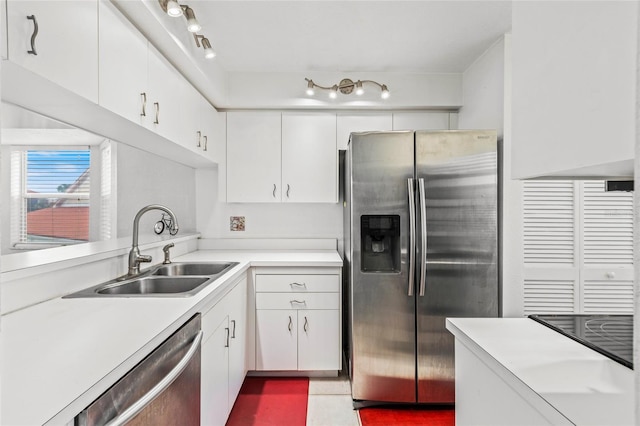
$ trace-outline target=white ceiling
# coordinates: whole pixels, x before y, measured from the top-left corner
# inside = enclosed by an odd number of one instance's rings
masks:
[[[364,1],[360,0],[340,1],[256,1],[180,0],[180,4],[187,4],[192,7],[203,27],[202,33],[209,38],[218,55],[215,60],[227,72],[299,72],[318,71],[421,73],[460,73],[511,28],[511,1]]]

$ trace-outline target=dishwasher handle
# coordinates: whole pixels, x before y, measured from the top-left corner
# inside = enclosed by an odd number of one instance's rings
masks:
[[[106,424],[106,426],[120,426],[125,424],[139,413],[175,381],[175,380],[185,369],[193,357],[199,349],[203,336],[203,332],[199,331],[186,354],[170,372],[148,392],[121,414]]]

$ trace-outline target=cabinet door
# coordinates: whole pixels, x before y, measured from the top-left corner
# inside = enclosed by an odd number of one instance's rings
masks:
[[[446,130],[450,129],[450,113],[446,112],[410,112],[406,113],[393,113],[393,130]]]
[[[259,310],[256,311],[256,370],[297,370],[297,311],[293,310]]]
[[[146,114],[151,114],[151,107],[145,101],[149,95],[147,88],[147,40],[137,30],[109,1],[101,0],[99,6],[100,17],[99,36],[99,104],[104,107],[134,122],[142,125]]]
[[[230,344],[229,349],[229,409],[230,411],[243,383],[247,371],[246,362],[246,344],[248,332],[247,321],[247,278],[240,281],[226,298],[229,309]]]
[[[147,98],[147,127],[169,140],[179,143],[183,142],[188,133],[182,120],[186,81],[153,46],[149,45],[148,54],[148,82],[149,94]]]
[[[339,310],[302,310],[298,311],[298,370],[340,370],[340,319]]]
[[[347,115],[337,115],[337,150],[343,150],[347,149],[350,135],[351,132],[380,131],[388,131],[393,129],[393,125],[392,114],[388,113],[384,114],[369,114]]]
[[[337,203],[337,181],[338,177],[336,135],[336,114],[282,114],[282,201],[287,202],[320,202]]]
[[[219,324],[212,335],[203,343],[201,351],[201,425],[210,425],[221,426],[225,425],[229,413],[228,386],[228,361],[229,353],[228,348],[229,334],[228,319],[226,316],[223,321]]]
[[[281,119],[280,113],[228,112],[227,117],[227,202],[279,202],[281,198]]]
[[[51,1],[29,1],[9,0],[7,5],[9,60],[22,66],[85,98],[98,103],[98,5],[97,0]],[[31,43],[37,21],[38,33],[34,40],[35,54],[27,53],[33,49]]]

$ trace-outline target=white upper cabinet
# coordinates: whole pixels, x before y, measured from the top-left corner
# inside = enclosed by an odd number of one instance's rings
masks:
[[[30,1],[8,0],[7,4],[8,42],[8,59],[13,62],[85,98],[97,103],[98,97],[98,0],[48,1]]]
[[[121,13],[117,11],[110,1],[100,1],[99,6],[100,23],[99,28],[99,104],[107,109],[120,115],[131,121],[143,125],[151,112],[148,98],[147,77],[147,60],[148,42]]]
[[[337,117],[337,150],[346,150],[348,145],[350,134],[353,132],[376,131],[388,131],[393,129],[393,121],[391,112],[383,114],[355,114],[343,115],[339,114]]]
[[[279,202],[281,198],[281,113],[257,112],[227,112],[227,202]]]
[[[450,117],[451,113],[447,112],[403,112],[401,113],[393,113],[393,130],[447,130],[451,128],[450,123]]]
[[[287,113],[282,115],[282,202],[319,202],[336,203],[338,195],[337,178],[336,114],[323,114]]]
[[[638,2],[581,2],[513,2],[512,49],[512,178],[551,177],[633,177],[635,126],[635,87]]]

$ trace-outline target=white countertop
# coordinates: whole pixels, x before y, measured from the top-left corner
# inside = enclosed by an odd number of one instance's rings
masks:
[[[174,262],[195,261],[236,261],[240,263],[213,284],[191,297],[161,298],[117,298],[55,299],[3,316],[1,320],[2,358],[0,371],[1,391],[0,424],[11,425],[61,424],[67,422],[134,366],[193,315],[221,298],[235,281],[252,266],[313,267],[341,267],[342,261],[336,250],[308,251],[226,251],[204,250],[194,252],[175,258]]]
[[[466,346],[475,353],[484,352],[489,363],[496,362],[540,396],[575,425],[634,425],[634,390],[632,370],[541,324],[527,318],[448,318],[447,329]]]

